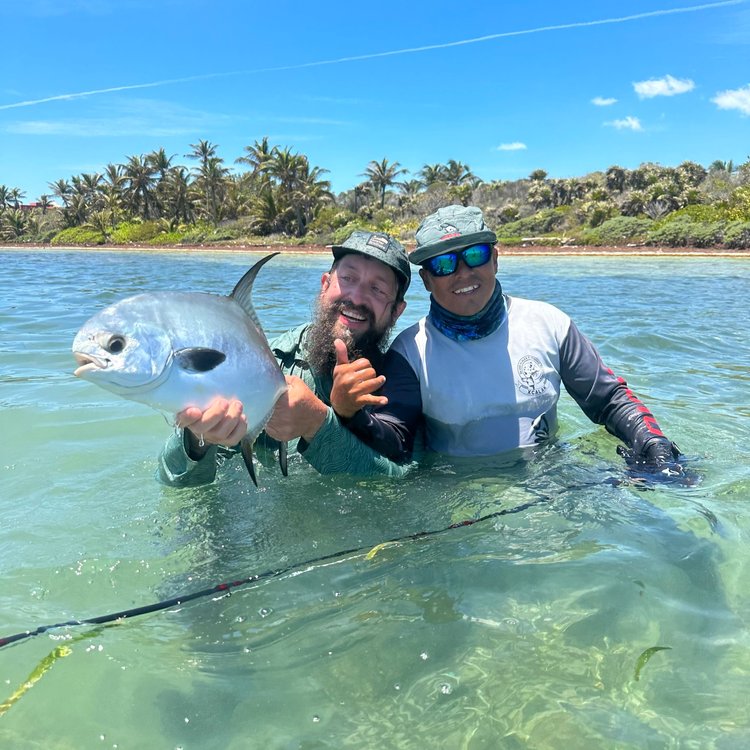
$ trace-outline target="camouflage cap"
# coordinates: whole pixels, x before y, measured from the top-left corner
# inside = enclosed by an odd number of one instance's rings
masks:
[[[418,228],[416,234],[416,248],[408,257],[413,264],[420,264],[432,257],[476,244],[486,243],[493,245],[498,241],[495,233],[485,224],[481,210],[472,206],[451,205],[439,209],[424,219]]]
[[[349,253],[358,253],[376,259],[392,268],[396,274],[402,295],[407,291],[411,278],[411,270],[404,247],[396,240],[386,233],[361,230],[356,230],[341,244],[332,246],[333,258],[338,259]]]

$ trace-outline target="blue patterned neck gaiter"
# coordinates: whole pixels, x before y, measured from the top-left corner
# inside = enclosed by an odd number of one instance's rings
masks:
[[[506,306],[500,283],[496,280],[495,289],[491,298],[485,307],[477,313],[471,316],[458,316],[443,308],[431,295],[431,305],[428,317],[434,326],[442,333],[452,339],[457,341],[476,340],[487,336],[494,332],[503,322],[506,316]]]

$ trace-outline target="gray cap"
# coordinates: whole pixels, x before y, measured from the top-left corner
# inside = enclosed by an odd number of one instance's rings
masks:
[[[403,295],[408,288],[411,278],[411,270],[404,247],[396,240],[386,233],[361,230],[356,230],[341,244],[332,246],[333,258],[338,259],[349,253],[358,253],[376,259],[392,268],[396,274]]]
[[[481,210],[472,206],[451,205],[439,209],[424,219],[416,232],[416,248],[408,257],[413,264],[420,264],[432,257],[448,252],[483,243],[494,245],[497,240],[495,233],[485,224]]]

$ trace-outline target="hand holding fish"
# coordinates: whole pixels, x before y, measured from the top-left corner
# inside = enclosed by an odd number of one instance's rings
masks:
[[[330,397],[334,411],[342,418],[352,418],[357,411],[366,406],[384,406],[389,402],[386,397],[373,395],[385,383],[385,377],[377,374],[368,359],[362,358],[349,362],[347,348],[342,340],[336,339],[334,343],[336,354],[337,364],[333,371],[333,384]]]
[[[265,427],[266,433],[271,437],[282,442],[301,437],[309,442],[315,435],[326,420],[327,412],[326,406],[305,383],[302,379],[296,376],[286,376],[287,390],[280,396],[270,419]]]
[[[273,253],[259,260],[240,280],[228,296],[197,292],[156,292],[139,294],[111,305],[90,318],[77,333],[72,348],[78,366],[74,373],[122,397],[146,404],[166,414],[180,414],[179,424],[190,428],[188,434],[195,456],[202,457],[206,443],[239,445],[251,478],[255,481],[251,447],[287,386],[276,359],[269,346],[251,301],[253,283],[261,267],[277,253]],[[278,452],[282,472],[286,472],[286,448],[284,444]],[[219,394],[229,395],[231,399],[218,399]]]
[[[206,451],[209,445],[219,445],[232,446],[238,444],[247,432],[247,418],[243,412],[243,406],[240,401],[221,398],[215,398],[204,411],[196,407],[189,407],[176,414],[176,426],[189,430],[190,450],[191,458],[196,459],[201,457]]]

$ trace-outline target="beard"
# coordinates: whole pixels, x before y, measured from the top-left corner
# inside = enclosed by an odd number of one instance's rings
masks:
[[[380,366],[395,320],[383,328],[377,329],[374,324],[374,314],[367,306],[353,304],[345,299],[341,299],[324,308],[318,300],[313,321],[307,331],[305,339],[309,364],[314,372],[320,374],[330,374],[337,363],[333,340],[339,338],[345,343],[350,361],[362,357],[367,358],[376,369]],[[366,317],[370,325],[367,331],[356,337],[348,327],[338,324],[338,318],[344,308],[358,313]]]

